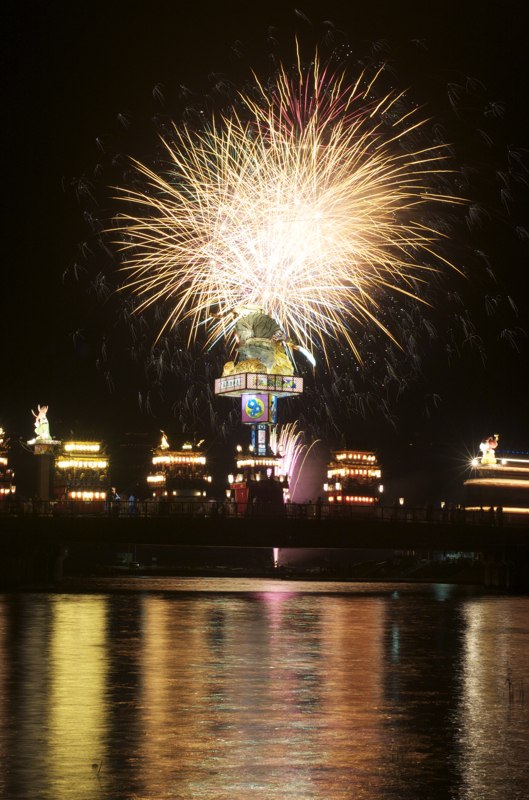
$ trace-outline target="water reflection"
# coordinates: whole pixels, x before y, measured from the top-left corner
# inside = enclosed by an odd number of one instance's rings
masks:
[[[49,666],[48,660],[49,624],[49,604],[38,597],[27,596],[21,598],[17,623],[19,635],[17,643],[16,662],[11,665],[11,682],[15,680],[18,684],[16,695],[16,708],[11,707],[11,715],[16,722],[11,742],[9,772],[17,777],[21,787],[23,797],[30,797],[33,790],[36,795],[47,790],[46,774],[49,740],[47,736],[48,716]],[[10,700],[11,686],[7,685],[6,702]]]
[[[526,674],[529,598],[487,598],[450,587],[332,587],[322,594],[321,585],[263,583],[253,592],[233,581],[223,581],[221,591],[181,591],[190,585],[179,581],[177,592],[161,592],[159,583],[142,582],[141,591],[118,594],[78,595],[25,595],[0,598],[0,749],[6,768],[0,777],[7,797],[50,800],[102,797],[248,798],[259,793],[268,800],[340,800],[344,798],[483,798],[518,797],[529,777],[525,760],[527,714],[522,692],[522,675]],[[103,762],[98,776],[92,765]]]
[[[529,718],[524,695],[524,679],[529,673],[529,653],[527,631],[527,601],[520,598],[496,598],[477,601],[467,604],[463,611],[466,624],[461,673],[462,690],[460,707],[456,719],[461,749],[460,769],[461,775],[461,798],[475,798],[487,785],[487,798],[526,797],[529,784],[529,766],[526,758],[521,758],[520,746],[527,745],[527,734]]]
[[[8,748],[8,738],[6,735],[6,729],[10,722],[8,705],[7,701],[8,687],[10,682],[8,673],[9,665],[8,659],[4,657],[8,650],[9,646],[8,632],[9,620],[6,606],[0,601],[0,797],[6,796],[7,780],[7,774],[9,769],[10,755]]]
[[[44,773],[47,784],[57,797],[82,799],[93,797],[94,788],[93,779],[101,762],[107,762],[106,743],[106,727],[107,721],[105,703],[107,664],[106,617],[106,603],[104,598],[59,598],[51,604],[50,634],[47,660],[49,675],[46,702],[46,761]]]

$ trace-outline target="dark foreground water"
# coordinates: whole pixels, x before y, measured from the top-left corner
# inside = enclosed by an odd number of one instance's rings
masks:
[[[129,578],[90,582],[76,592],[0,595],[0,797],[47,800],[122,798],[317,800],[404,798],[526,799],[529,785],[529,597],[486,596],[479,589],[442,585],[291,583],[261,580]]]

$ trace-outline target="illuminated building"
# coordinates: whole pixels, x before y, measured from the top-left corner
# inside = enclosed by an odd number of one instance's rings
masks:
[[[111,487],[111,483],[109,471],[109,462],[106,449],[101,442],[91,441],[65,441],[62,445],[56,457],[55,466],[54,491],[59,501],[97,501],[104,500]]]
[[[470,466],[470,477],[464,482],[465,492],[465,503],[467,510],[487,510],[491,507],[502,507],[505,513],[529,514],[529,462],[528,453],[497,452],[498,435],[485,440],[480,444],[481,455],[474,458]]]
[[[246,509],[246,504],[253,503],[256,498],[261,502],[282,503],[288,498],[289,480],[291,476],[283,474],[283,456],[270,454],[263,456],[258,456],[251,451],[244,455],[240,453],[236,462],[237,474],[228,476],[230,491],[236,502],[238,511],[244,513]]]
[[[375,452],[355,449],[331,450],[332,458],[327,469],[327,481],[323,486],[326,500],[330,505],[339,504],[352,506],[375,507],[383,490],[381,469]]]
[[[7,495],[14,494],[16,488],[13,484],[14,475],[13,471],[9,468],[8,461],[8,441],[5,436],[4,430],[0,426],[0,509],[6,496]]]
[[[153,497],[165,500],[189,500],[198,499],[206,496],[208,487],[212,480],[207,470],[206,456],[200,449],[202,442],[197,445],[189,443],[184,443],[181,450],[171,450],[164,433],[160,446],[153,450],[152,464],[155,470],[147,477],[147,483]]]

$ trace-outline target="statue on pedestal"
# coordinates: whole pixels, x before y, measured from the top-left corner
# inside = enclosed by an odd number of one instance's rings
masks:
[[[231,361],[225,365],[223,375],[245,372],[285,375],[294,375],[294,367],[283,345],[299,350],[305,354],[313,364],[312,355],[305,349],[294,343],[281,328],[279,324],[260,307],[254,304],[240,305],[229,314],[238,317],[234,326],[239,359],[237,364]]]
[[[491,436],[486,439],[484,439],[480,445],[480,450],[482,451],[482,455],[481,464],[489,464],[491,465],[496,463],[495,451],[498,446],[498,441],[499,437],[497,434],[493,437]]]
[[[32,413],[35,419],[35,438],[27,443],[31,445],[38,442],[47,441],[51,441],[51,437],[49,429],[49,423],[47,419],[47,413],[48,407],[38,405],[38,415],[32,409]]]

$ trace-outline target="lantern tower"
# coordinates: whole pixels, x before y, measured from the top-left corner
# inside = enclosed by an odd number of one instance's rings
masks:
[[[58,452],[55,464],[54,491],[60,504],[69,501],[74,501],[86,511],[86,503],[104,501],[111,488],[111,480],[109,470],[109,461],[106,451],[106,447],[99,441],[76,441],[63,442]]]
[[[8,460],[8,440],[2,427],[0,427],[0,509],[5,508],[5,501],[15,493],[16,487],[13,485],[14,473],[9,467]]]
[[[147,483],[153,498],[166,501],[196,501],[206,497],[207,489],[213,478],[208,473],[205,453],[201,449],[202,442],[197,445],[186,441],[179,450],[172,450],[163,431],[161,445],[153,450],[152,464],[154,469],[147,478]]]
[[[383,490],[381,469],[376,452],[354,449],[331,450],[331,460],[327,468],[327,481],[323,486],[327,503],[332,506],[341,506],[374,508],[379,501],[380,495]]]

